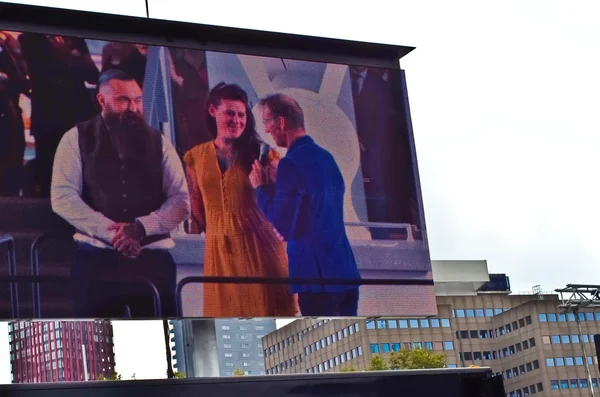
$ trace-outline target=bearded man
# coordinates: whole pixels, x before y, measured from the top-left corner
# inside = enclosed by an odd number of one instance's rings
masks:
[[[174,148],[166,138],[147,123],[143,115],[142,92],[134,77],[119,69],[110,69],[102,74],[99,79],[97,99],[102,109],[100,114],[87,121],[79,123],[63,136],[56,152],[51,189],[51,202],[54,211],[77,229],[74,238],[77,244],[76,258],[71,272],[74,317],[154,317],[152,289],[138,278],[150,281],[158,289],[163,317],[176,316],[175,302],[176,266],[169,251],[175,244],[169,233],[190,216],[189,196],[182,165]]]

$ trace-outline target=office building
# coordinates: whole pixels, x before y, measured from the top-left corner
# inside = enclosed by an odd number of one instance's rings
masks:
[[[242,371],[246,375],[265,375],[262,340],[263,336],[276,330],[276,324],[274,319],[257,319],[219,319],[215,320],[203,319],[188,319],[171,321],[172,346],[174,363],[174,369],[180,372],[185,372],[187,377],[230,376]]]
[[[11,373],[13,383],[28,383],[95,380],[101,375],[108,378],[113,372],[115,367],[112,326],[109,321],[14,321],[9,323],[9,334]]]
[[[558,294],[538,291],[527,294],[511,294],[508,279],[503,275],[489,275],[484,261],[434,261],[434,277],[436,284],[438,316],[430,318],[396,318],[325,320],[321,319],[298,320],[266,336],[263,340],[266,372],[270,374],[336,372],[348,367],[360,370],[369,369],[372,356],[379,355],[385,360],[396,350],[421,348],[445,353],[448,367],[488,366],[504,377],[507,397],[521,397],[534,395],[558,395],[589,396],[589,385],[597,388],[599,375],[593,335],[600,333],[600,309],[582,309],[577,315],[583,332],[578,330],[575,314],[560,314]],[[588,367],[591,372],[591,381],[587,374]]]

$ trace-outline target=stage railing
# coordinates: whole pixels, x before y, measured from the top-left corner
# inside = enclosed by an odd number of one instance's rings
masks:
[[[415,232],[414,225],[407,223],[397,223],[375,222],[346,222],[343,224],[347,227],[362,227],[370,229],[405,229],[407,234],[407,239],[405,240],[411,242],[415,241],[415,237],[414,232]]]
[[[30,275],[36,277],[40,276],[39,253],[40,248],[43,243],[49,240],[68,240],[72,242],[73,240],[71,235],[62,235],[45,234],[36,238],[31,245],[30,250]],[[41,318],[41,306],[40,285],[38,281],[32,284],[32,297],[34,317]]]
[[[0,233],[0,246],[7,245],[8,257],[8,272],[9,278],[17,277],[17,269],[15,245],[14,238],[10,234]],[[18,282],[9,282],[9,289],[10,299],[11,313],[14,318],[18,318],[20,314],[19,300],[18,289]]]
[[[293,284],[316,285],[324,286],[329,285],[351,285],[355,286],[368,285],[422,285],[429,286],[434,285],[433,280],[413,279],[397,278],[399,279],[346,279],[338,278],[334,279],[312,278],[294,278],[272,277],[226,277],[204,276],[192,276],[186,277],[179,281],[176,287],[176,310],[178,317],[183,317],[182,306],[182,295],[183,289],[187,284],[209,283],[232,284],[246,284],[289,285]]]

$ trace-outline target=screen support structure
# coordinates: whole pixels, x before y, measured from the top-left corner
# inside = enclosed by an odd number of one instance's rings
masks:
[[[168,319],[163,319],[163,328],[165,343],[166,352],[167,370],[167,378],[170,379],[174,378],[174,373],[172,363],[171,350],[169,340],[170,342],[170,331],[169,326]]]
[[[600,308],[600,285],[567,284],[566,288],[556,289],[560,296],[561,303],[558,307],[561,309],[560,313],[573,313],[578,327],[578,332],[582,347],[585,365],[588,381],[589,392],[591,397],[597,397],[592,382],[592,377],[586,349],[583,337],[582,328],[580,322],[579,312],[581,308]]]
[[[149,11],[149,5],[148,1],[150,0],[145,0],[145,1],[146,14],[147,18],[150,18]]]

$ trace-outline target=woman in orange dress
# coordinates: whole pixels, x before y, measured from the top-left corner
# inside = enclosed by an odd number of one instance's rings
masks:
[[[255,129],[255,121],[248,104],[247,94],[239,86],[220,83],[209,92],[205,110],[206,125],[214,140],[193,147],[184,156],[191,200],[192,214],[190,228],[191,233],[205,233],[204,276],[257,277],[288,277],[288,267],[285,246],[276,235],[273,227],[258,208],[255,196],[248,177],[252,164],[259,156],[261,141]],[[252,284],[228,284],[206,283],[203,287],[203,317],[276,317],[295,316],[298,311],[297,300],[287,284],[272,285]],[[274,167],[279,157],[275,151],[270,150],[269,161]]]

